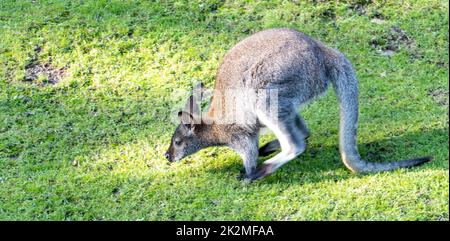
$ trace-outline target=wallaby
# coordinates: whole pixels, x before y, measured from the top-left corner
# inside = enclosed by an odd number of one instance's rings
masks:
[[[186,108],[178,113],[181,123],[176,129],[165,157],[171,162],[177,161],[206,147],[212,146],[225,145],[236,151],[243,159],[246,180],[251,181],[265,177],[304,152],[306,147],[306,140],[310,133],[304,121],[298,112],[300,106],[325,92],[331,82],[338,98],[340,109],[339,147],[342,160],[347,168],[356,173],[365,173],[378,172],[414,166],[430,161],[432,157],[428,157],[392,162],[375,163],[362,160],[357,149],[358,102],[358,82],[351,64],[343,54],[300,32],[290,29],[280,28],[261,31],[242,40],[227,53],[217,72],[214,93],[208,112],[202,115],[198,105],[199,97],[203,92],[204,87],[200,85],[186,103]],[[252,98],[243,92],[255,92],[255,90],[276,90],[276,113],[268,112],[266,107],[272,95],[263,95]],[[258,149],[259,132],[264,126],[273,131],[277,139]],[[244,115],[247,120],[256,120],[242,123],[224,123],[219,121],[232,115]],[[277,151],[281,146],[281,151],[257,168],[257,158]],[[223,106],[232,101],[236,103],[231,112]],[[226,95],[218,95],[232,89],[233,99]]]

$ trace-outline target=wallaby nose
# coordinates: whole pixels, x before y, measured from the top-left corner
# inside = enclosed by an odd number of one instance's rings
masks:
[[[164,155],[166,159],[170,162],[172,161],[169,153],[167,151]]]

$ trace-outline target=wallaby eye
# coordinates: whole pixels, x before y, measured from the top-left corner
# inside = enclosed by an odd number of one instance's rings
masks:
[[[175,140],[174,142],[176,146],[177,146],[181,145],[181,141],[179,140]]]

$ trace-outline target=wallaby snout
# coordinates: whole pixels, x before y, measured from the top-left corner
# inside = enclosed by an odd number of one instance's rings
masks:
[[[170,162],[172,162],[173,161],[171,156],[169,152],[166,152],[164,155],[165,158]]]
[[[181,150],[177,150],[177,148],[175,148],[173,143],[171,143],[168,149],[164,154],[164,156],[170,164],[171,163],[181,160],[184,157],[181,152]]]

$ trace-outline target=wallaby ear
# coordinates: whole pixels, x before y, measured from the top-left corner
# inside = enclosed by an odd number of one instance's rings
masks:
[[[204,84],[202,82],[198,82],[194,87],[192,92],[195,100],[198,101],[203,101],[204,96],[208,94],[208,91]]]
[[[206,91],[205,84],[204,86],[203,82],[199,82],[195,85],[194,90],[194,94],[201,94],[205,92]]]
[[[200,113],[200,109],[195,97],[193,96],[194,95],[190,96],[186,102],[184,109],[183,108],[182,112],[186,112],[193,116],[195,119]]]
[[[202,98],[203,93],[205,93],[206,89],[203,83],[199,81],[196,85],[192,90],[192,94],[188,99],[185,104],[184,109],[179,112],[178,115],[182,123],[183,124],[187,127],[191,129],[193,129],[195,125],[196,124],[200,124],[201,120],[201,114],[200,107],[197,101],[201,100]]]
[[[178,114],[182,124],[190,129],[194,128],[195,124],[201,124],[199,123],[200,117],[200,113],[199,106],[194,96],[190,96],[187,101],[183,110],[181,110]]]
[[[192,130],[194,129],[195,123],[195,118],[192,113],[191,113],[184,111],[180,111],[178,112],[178,116],[180,119],[182,124],[186,127]]]

